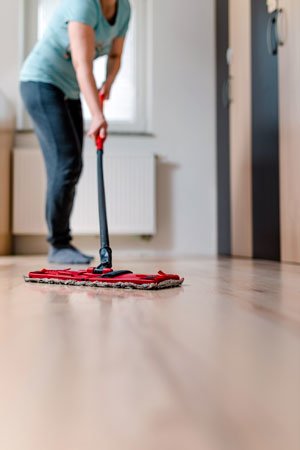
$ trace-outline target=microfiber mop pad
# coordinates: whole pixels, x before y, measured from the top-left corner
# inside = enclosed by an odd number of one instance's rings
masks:
[[[161,271],[159,271],[156,275],[140,274],[134,274],[129,271],[114,271],[110,269],[105,269],[101,275],[94,272],[95,268],[89,268],[86,270],[72,271],[71,269],[59,270],[54,270],[44,269],[35,272],[31,272],[25,277],[25,281],[30,282],[53,284],[60,284],[74,286],[107,287],[116,288],[152,290],[176,287],[180,286],[184,280],[177,275],[173,274],[167,274]]]

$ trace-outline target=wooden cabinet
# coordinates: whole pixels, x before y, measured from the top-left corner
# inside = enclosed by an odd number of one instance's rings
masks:
[[[222,238],[221,243],[230,244],[230,253],[234,256],[241,256],[279,260],[296,263],[300,263],[300,0],[259,1],[255,0],[228,0],[228,50],[227,55],[229,71],[229,120],[221,123],[219,111],[223,112],[221,99],[218,104],[218,142],[219,216],[219,233]],[[225,7],[220,1],[217,5],[219,9],[218,20],[227,20],[227,14],[220,15]],[[227,147],[222,143],[222,139],[228,137],[224,131],[224,125],[228,126],[229,135]],[[218,56],[218,76],[227,77],[223,66],[221,73]],[[224,45],[217,40],[219,50],[224,52]],[[223,95],[218,83],[218,96]],[[224,240],[224,229],[227,236]]]
[[[278,35],[283,45],[279,49],[279,70],[280,114],[280,197],[281,219],[281,252],[283,261],[294,262],[300,263],[300,4],[299,0],[280,0],[280,9],[278,21]]]

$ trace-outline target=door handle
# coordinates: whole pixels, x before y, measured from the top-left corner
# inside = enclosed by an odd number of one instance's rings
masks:
[[[286,37],[286,30],[284,27],[284,23],[285,13],[283,9],[277,9],[276,14],[275,33],[275,34],[277,46],[283,46],[285,45]]]
[[[222,101],[224,108],[228,108],[232,102],[231,89],[231,85],[232,77],[230,76],[224,81],[222,91]]]
[[[284,18],[285,16],[283,8],[276,10],[274,14],[270,15],[268,22],[267,29],[267,46],[269,54],[275,56],[278,54],[279,47],[285,45],[286,38],[285,35]]]
[[[275,32],[277,20],[277,13],[270,15],[268,21],[266,37],[268,53],[273,56],[277,55],[278,51],[278,47],[276,31]]]

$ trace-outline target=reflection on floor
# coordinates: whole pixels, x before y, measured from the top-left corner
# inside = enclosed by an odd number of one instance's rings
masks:
[[[132,261],[129,267],[138,272],[162,270],[181,273],[186,279],[183,288],[154,292],[148,292],[24,284],[22,275],[30,269],[37,269],[47,265],[43,258],[20,257],[16,258],[0,258],[0,450],[196,450],[300,450],[300,266],[242,260],[216,260],[212,259],[152,262]],[[117,267],[125,268],[124,262]]]

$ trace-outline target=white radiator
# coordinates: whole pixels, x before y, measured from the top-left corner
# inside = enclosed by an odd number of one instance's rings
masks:
[[[154,154],[143,150],[139,151],[113,151],[105,153],[104,161],[105,179],[109,229],[111,234],[120,235],[154,235],[156,231],[156,195],[155,191],[156,181],[155,158]],[[44,235],[46,231],[44,215],[45,191],[46,187],[45,174],[41,153],[38,149],[17,148],[14,152],[13,176],[14,182],[13,209],[13,234],[18,235]],[[97,235],[99,231],[98,219],[96,159],[95,152],[86,151],[84,158],[84,170],[79,184],[73,213],[71,221],[73,233],[79,235]]]

